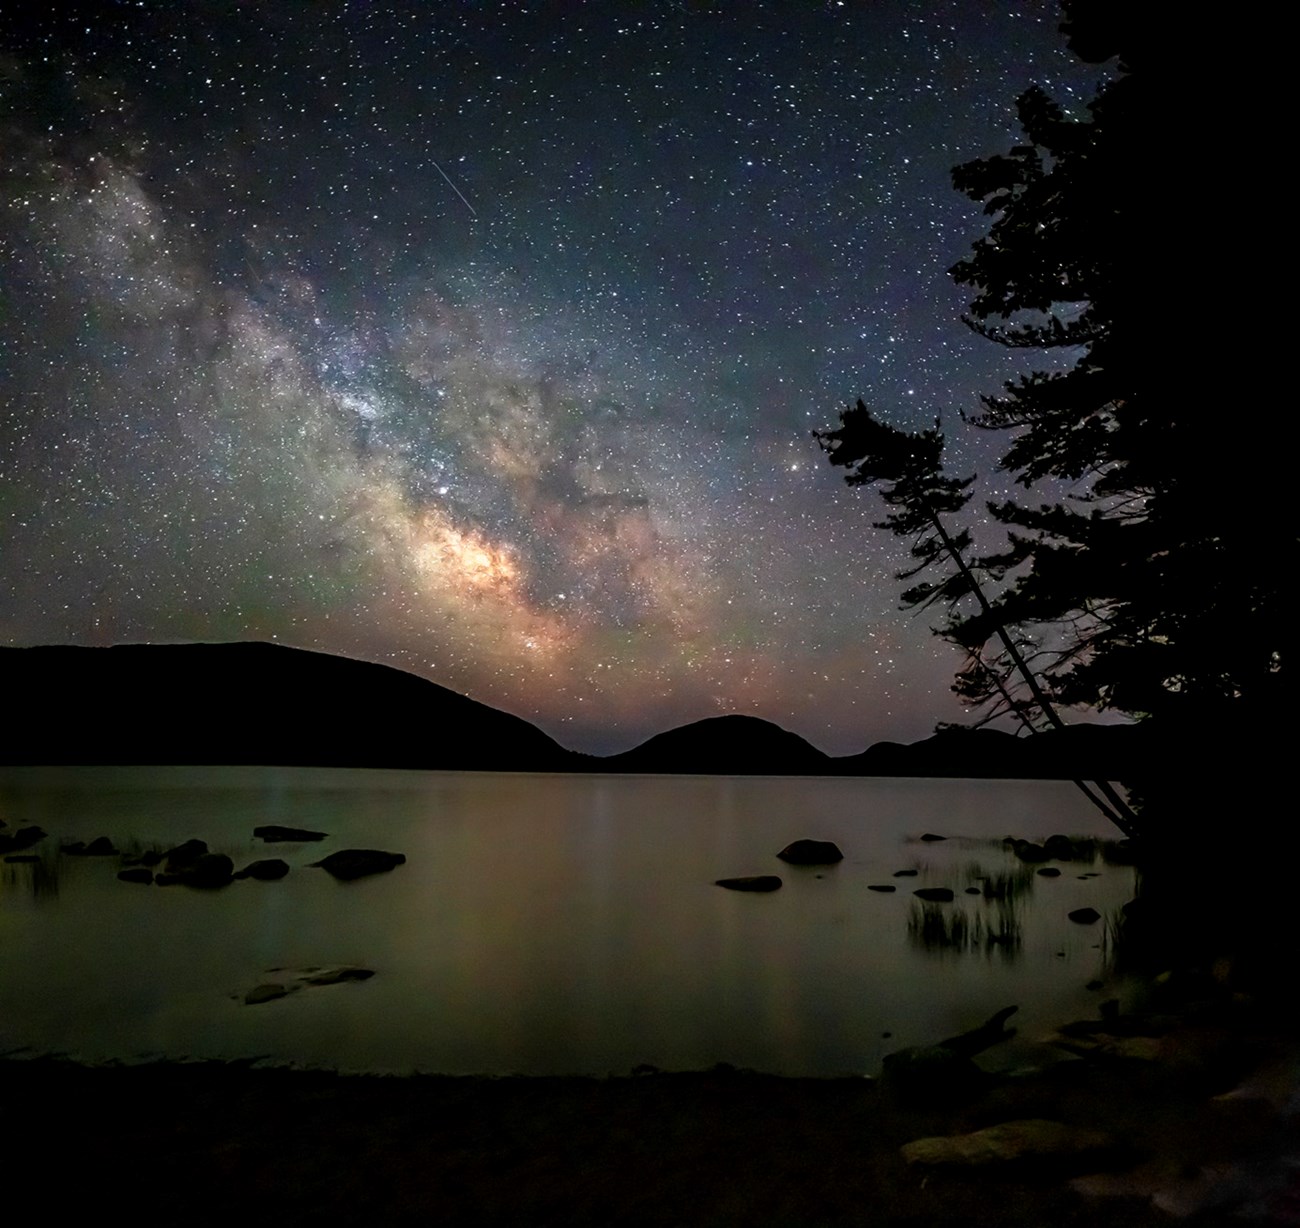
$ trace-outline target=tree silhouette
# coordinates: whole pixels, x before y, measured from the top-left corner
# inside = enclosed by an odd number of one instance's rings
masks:
[[[1288,621],[1277,562],[1294,555],[1295,533],[1278,497],[1288,486],[1278,455],[1256,433],[1224,422],[1223,406],[1181,371],[1154,379],[1153,338],[1159,295],[1147,247],[1158,233],[1148,202],[1159,199],[1150,144],[1160,125],[1146,83],[1142,24],[1130,7],[1097,0],[1066,0],[1064,29],[1075,52],[1092,62],[1118,57],[1117,74],[1100,88],[1086,115],[1070,116],[1037,87],[1023,93],[1016,104],[1025,141],[1007,153],[955,167],[953,182],[993,219],[987,234],[951,272],[957,282],[977,290],[966,320],[981,335],[1005,346],[1078,355],[1068,369],[1035,370],[1006,385],[1002,395],[986,397],[977,426],[1014,433],[1000,465],[1025,486],[1052,485],[1065,496],[1033,508],[1011,500],[989,508],[1010,529],[1010,546],[982,564],[1020,577],[996,602],[996,615],[1008,626],[1053,628],[1055,655],[1037,666],[1055,696],[1064,704],[1080,703],[1190,723],[1241,699],[1274,706],[1281,693],[1282,640]],[[1251,499],[1216,495],[1207,475],[1254,479]]]
[[[1152,47],[1136,8],[1102,0],[1066,0],[1063,28],[1075,53],[1092,62],[1115,62],[1086,111],[1069,112],[1036,87],[1016,101],[1022,140],[1009,151],[955,167],[954,186],[984,207],[988,231],[950,272],[974,293],[965,320],[981,337],[1041,357],[1035,368],[1009,382],[967,421],[1011,436],[999,466],[1041,501],[1010,499],[988,507],[1007,532],[1007,546],[975,558],[965,536],[942,532],[940,517],[962,510],[968,483],[949,489],[895,476],[888,458],[902,451],[938,462],[938,430],[896,440],[846,414],[840,431],[819,435],[835,464],[861,453],[849,482],[893,481],[892,493],[929,527],[913,549],[920,569],[943,557],[953,568],[941,581],[907,591],[908,603],[947,601],[948,615],[937,631],[968,654],[953,689],[986,717],[1009,712],[1027,724],[1041,723],[1056,706],[1110,708],[1176,730],[1270,721],[1283,702],[1282,646],[1290,615],[1283,591],[1297,539],[1284,505],[1290,491],[1288,451],[1263,419],[1246,419],[1245,382],[1226,388],[1208,377],[1225,337],[1206,334],[1203,357],[1184,344],[1169,364],[1161,324],[1167,292],[1148,249],[1163,236],[1157,202],[1182,200],[1161,186],[1167,173],[1151,147],[1163,126],[1146,74]],[[1238,305],[1209,297],[1207,312],[1231,313]],[[896,514],[882,524],[898,532],[909,522]],[[1183,167],[1192,182],[1201,162]]]
[[[962,510],[969,500],[968,490],[975,478],[946,478],[942,472],[943,435],[938,428],[907,434],[876,419],[861,400],[840,414],[840,428],[813,433],[832,464],[846,468],[845,482],[852,486],[881,485],[880,496],[891,512],[874,526],[911,539],[910,553],[916,565],[898,573],[898,579],[912,579],[928,569],[944,572],[939,580],[925,580],[902,593],[903,607],[924,609],[942,601],[948,614],[935,632],[966,650],[967,661],[954,688],[964,697],[981,703],[995,691],[1005,706],[993,712],[1010,711],[1032,732],[1034,709],[1055,729],[1065,725],[1007,625],[1000,618],[976,572],[989,570],[988,566],[966,561],[972,539],[966,529],[950,532],[943,519]],[[1134,816],[1120,795],[1105,781],[1090,785],[1078,779],[1075,783],[1126,835],[1134,833]],[[1032,698],[1032,706],[1015,699],[1005,674],[985,658],[986,644],[996,637],[1008,662]],[[973,597],[978,612],[963,617],[957,609],[966,596]]]

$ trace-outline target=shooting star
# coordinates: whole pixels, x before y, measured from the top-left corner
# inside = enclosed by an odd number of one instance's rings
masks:
[[[477,219],[477,214],[473,207],[463,194],[438,163],[436,160],[430,159],[439,173],[465,205],[471,214]]]

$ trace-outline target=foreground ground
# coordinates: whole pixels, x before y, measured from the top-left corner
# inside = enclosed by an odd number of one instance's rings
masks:
[[[8,1182],[59,1216],[118,1208],[158,1223],[617,1225],[1015,1225],[1300,1224],[1300,1186],[1289,1158],[1300,1155],[1300,1132],[1284,1107],[1294,1080],[1294,1050],[1275,1024],[1182,1021],[1160,1039],[1120,1044],[1029,1077],[997,1081],[955,1103],[921,1104],[868,1080],[796,1080],[729,1071],[607,1079],[371,1077],[211,1064],[89,1068],[45,1058],[0,1063],[0,1111]],[[906,1164],[898,1148],[918,1137],[963,1132],[1023,1117],[1107,1130],[1117,1145],[1105,1158],[955,1170]],[[1071,1181],[1100,1168],[1107,1176]]]

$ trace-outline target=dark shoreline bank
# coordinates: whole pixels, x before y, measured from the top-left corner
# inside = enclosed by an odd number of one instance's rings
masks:
[[[609,1077],[381,1076],[210,1062],[85,1066],[54,1058],[6,1059],[0,1065],[0,1098],[9,1128],[6,1169],[27,1188],[47,1191],[62,1212],[120,1205],[162,1223],[611,1225],[1003,1225],[1032,1228],[1103,1224],[1143,1228],[1171,1223],[1164,1205],[1203,1208],[1181,1221],[1191,1225],[1300,1222],[1300,1182],[1275,1177],[1300,1151],[1300,1123],[1284,1111],[1267,1071],[1294,1068],[1298,1044],[1285,1016],[1236,999],[1209,1011],[1189,1010],[1166,1026],[1158,1055],[1100,1051],[1029,1076],[991,1079],[976,1092],[932,1103],[901,1096],[874,1080],[791,1078],[732,1070]],[[905,1142],[1040,1117],[1109,1133],[1116,1145],[1104,1162],[1038,1161],[956,1170],[908,1165],[898,1150]],[[1096,1172],[1122,1192],[1088,1197],[1070,1185],[1070,1177]],[[1266,1214],[1245,1222],[1231,1213],[1253,1200]]]

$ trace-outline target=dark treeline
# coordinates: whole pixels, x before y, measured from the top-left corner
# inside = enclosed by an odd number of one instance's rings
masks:
[[[911,434],[886,425],[861,401],[818,439],[852,485],[879,485],[890,514],[878,525],[910,539],[915,563],[903,604],[938,611],[936,631],[964,654],[954,686],[980,724],[1010,715],[1027,733],[1059,725],[1063,709],[1110,710],[1159,727],[1186,755],[1177,773],[1159,771],[1135,783],[1133,809],[1104,783],[1081,782],[1120,827],[1154,837],[1216,821],[1249,776],[1276,767],[1283,703],[1284,582],[1296,535],[1284,508],[1286,450],[1267,428],[1268,407],[1225,404],[1218,390],[1224,335],[1207,322],[1201,340],[1186,303],[1169,302],[1172,286],[1161,281],[1184,232],[1177,223],[1197,187],[1190,179],[1172,188],[1161,143],[1173,138],[1153,81],[1169,82],[1167,42],[1148,37],[1149,13],[1102,0],[1064,0],[1062,31],[1074,52],[1107,74],[1084,113],[1070,113],[1036,86],[1016,100],[1023,140],[1009,151],[955,167],[954,186],[982,206],[989,228],[950,274],[975,293],[964,321],[991,343],[1026,351],[1028,370],[961,418],[974,428],[1005,433],[1009,441],[999,464],[1026,494],[987,507],[1007,531],[1005,547],[978,554],[962,519],[974,478],[944,476],[940,427]],[[1237,304],[1209,302],[1205,309],[1234,312]],[[1174,312],[1182,323],[1175,338],[1168,321]]]

